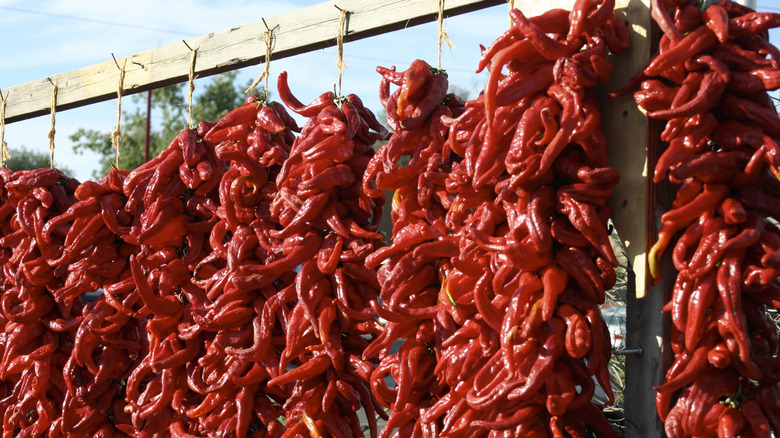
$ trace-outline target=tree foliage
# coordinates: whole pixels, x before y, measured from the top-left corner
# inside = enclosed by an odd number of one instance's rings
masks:
[[[188,121],[188,103],[186,99],[186,84],[179,84],[152,90],[152,125],[150,135],[150,157],[155,156],[173,140],[179,131],[187,127]],[[204,85],[202,91],[197,91],[193,101],[193,123],[196,124],[199,120],[216,121],[232,109],[242,104],[245,98],[242,87],[238,86],[236,82],[237,72],[229,72],[216,76]],[[131,110],[123,110],[122,118],[119,163],[119,168],[131,170],[143,163],[146,132],[146,92],[132,96],[133,105]],[[88,150],[95,152],[100,155],[100,167],[93,176],[96,180],[108,173],[116,162],[116,152],[111,143],[111,132],[82,128],[69,137],[75,143],[74,150],[78,153]],[[204,81],[196,83],[196,87],[202,85]]]
[[[32,150],[22,146],[17,149],[9,149],[9,153],[11,157],[6,163],[6,167],[14,171],[25,170],[29,170],[50,167],[50,153],[46,150]],[[66,167],[58,165],[55,161],[55,165],[67,175],[72,175],[73,171]]]

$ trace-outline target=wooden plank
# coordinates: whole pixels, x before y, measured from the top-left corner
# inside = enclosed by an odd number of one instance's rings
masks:
[[[340,12],[335,6],[349,11],[345,41],[351,41],[435,20],[438,12],[438,0],[340,0],[322,3],[281,15],[264,19],[269,28],[273,28],[276,40],[272,58],[277,59],[335,45]],[[262,21],[252,23],[189,39],[184,43],[172,44],[117,59],[118,64],[125,67],[124,94],[132,94],[172,84],[186,81],[189,70],[191,53],[187,46],[198,50],[195,72],[199,78],[264,62],[265,46],[263,35],[266,29]],[[3,95],[7,97],[6,123],[10,123],[46,114],[50,111],[52,82],[58,86],[57,110],[61,111],[115,98],[118,86],[119,70],[112,59],[106,62],[3,89]],[[445,16],[451,16],[506,3],[502,0],[446,0],[445,5]]]
[[[651,55],[649,0],[635,1],[619,0],[616,5],[616,15],[628,24],[631,35],[631,46],[628,52],[612,59],[615,67],[611,79],[603,88],[600,98],[602,105],[605,135],[607,139],[609,165],[620,170],[621,178],[619,185],[614,189],[610,204],[614,211],[613,221],[619,234],[636,277],[636,293],[639,298],[644,297],[647,286],[646,281],[646,263],[645,259],[648,225],[653,218],[646,218],[649,179],[648,162],[648,146],[647,142],[648,124],[647,118],[640,112],[633,98],[633,91],[617,99],[609,99],[605,94],[621,88],[647,64]]]

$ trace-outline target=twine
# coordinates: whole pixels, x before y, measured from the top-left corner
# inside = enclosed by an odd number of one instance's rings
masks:
[[[348,11],[347,11],[336,6],[340,13],[339,25],[337,37],[337,44],[338,48],[337,57],[338,77],[337,90],[336,95],[341,96],[341,89],[343,70],[347,67],[343,60],[343,48],[345,27]]]
[[[444,0],[439,0],[438,5],[438,15],[437,19],[438,27],[438,50],[437,69],[441,71],[441,60],[442,44],[442,40],[446,41],[446,42],[450,49],[455,48],[444,29],[443,23],[444,5]]]
[[[510,12],[515,9],[514,0],[508,0],[509,10]],[[512,28],[514,24],[510,15],[508,18],[509,26],[509,28]]]
[[[264,33],[264,39],[266,46],[266,52],[264,62],[265,63],[263,72],[258,77],[243,93],[247,94],[259,84],[261,80],[265,79],[263,90],[265,100],[267,101],[269,97],[269,93],[268,88],[270,72],[270,64],[273,41],[274,38],[273,33],[273,29],[268,29],[266,24],[267,29]]]
[[[3,97],[0,91],[0,166],[6,166],[6,162],[11,158],[7,148],[7,144],[4,139],[5,131],[6,102],[6,98]]]
[[[55,84],[49,79],[52,85],[51,102],[51,126],[48,133],[50,156],[50,168],[55,168],[53,163],[55,146],[54,139],[56,130],[55,129],[55,115],[57,98],[58,88],[56,84]]]
[[[188,106],[188,125],[190,129],[193,129],[193,114],[192,116],[193,100],[194,85],[195,75],[195,68],[197,53],[198,49],[190,49],[191,53],[190,66],[188,78],[188,94],[187,98]],[[185,41],[185,45],[189,48],[189,47]]]
[[[119,76],[117,94],[117,106],[116,125],[111,134],[112,147],[116,149],[116,158],[115,167],[119,169],[120,153],[121,127],[121,110],[123,91],[123,85],[126,71],[125,68],[127,60],[125,60],[123,68],[119,66],[115,58],[114,60],[120,72]]]

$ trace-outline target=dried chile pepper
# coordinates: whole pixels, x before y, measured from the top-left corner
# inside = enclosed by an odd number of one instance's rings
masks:
[[[673,260],[677,276],[666,311],[670,311],[677,334],[672,343],[675,360],[658,392],[657,407],[669,436],[735,436],[746,432],[768,436],[772,427],[760,411],[750,389],[737,394],[738,379],[752,379],[760,384],[773,379],[770,350],[777,350],[776,329],[765,328],[763,309],[755,309],[755,292],[773,290],[769,283],[777,280],[778,272],[757,265],[770,260],[771,249],[759,242],[776,239],[777,228],[767,228],[766,218],[777,213],[775,182],[771,176],[777,174],[777,116],[766,100],[766,91],[776,88],[777,50],[768,41],[767,28],[780,26],[777,14],[757,13],[729,2],[719,2],[701,13],[687,1],[659,3],[653,16],[666,30],[658,53],[645,69],[643,91],[636,94],[638,104],[651,109],[647,116],[668,119],[660,140],[670,143],[658,161],[654,180],[660,182],[670,168],[669,181],[682,185],[669,212],[662,216],[658,240],[647,256],[651,275],[658,279],[660,256],[676,238]],[[680,85],[671,101],[656,90],[659,76]],[[727,409],[718,401],[723,399],[739,401]],[[747,422],[745,412],[735,409],[741,405],[751,416],[753,423]],[[674,24],[664,9],[673,8]],[[748,336],[749,331],[772,334]],[[679,238],[672,237],[678,230],[685,230]]]

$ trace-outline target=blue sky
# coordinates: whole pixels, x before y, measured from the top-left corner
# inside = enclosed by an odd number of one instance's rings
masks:
[[[42,1],[0,0],[0,90],[55,74],[110,60],[112,53],[119,57],[280,14],[321,2],[316,0],[259,1],[241,0],[224,1],[178,0],[169,1],[135,0],[131,6],[128,2],[87,0],[46,0]],[[375,111],[380,109],[377,92],[379,78],[374,69],[378,65],[406,68],[416,57],[435,64],[437,47],[435,22],[345,44],[344,56],[347,67],[343,80],[343,92],[357,94]],[[507,28],[507,6],[503,5],[451,18],[446,21],[446,29],[455,47],[443,49],[442,66],[449,71],[451,82],[476,94],[486,77],[474,73],[479,55],[479,44],[487,45]],[[95,166],[95,156],[74,154],[68,136],[81,127],[110,132],[115,122],[116,100],[101,103],[57,113],[55,161],[75,170],[75,177],[81,180],[89,179]],[[271,61],[272,83],[280,71],[288,71],[292,91],[304,102],[332,88],[337,76],[335,47]],[[20,147],[47,149],[50,118],[45,116],[7,125],[5,138],[11,148]],[[240,69],[239,81],[246,84],[262,71],[262,65]],[[758,10],[780,11],[773,2],[758,1]],[[125,98],[122,106],[130,105],[130,98]],[[196,94],[200,82],[208,79],[196,80]]]

